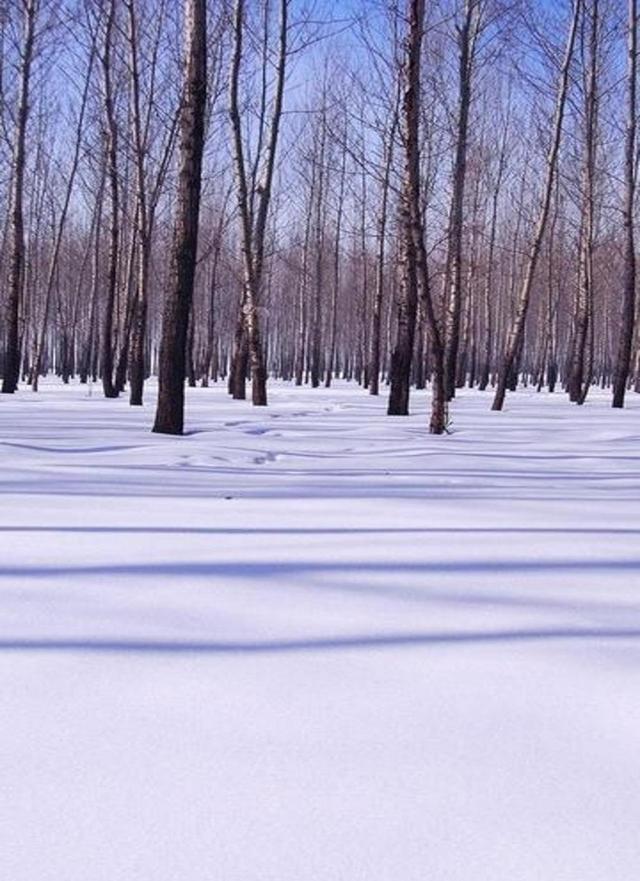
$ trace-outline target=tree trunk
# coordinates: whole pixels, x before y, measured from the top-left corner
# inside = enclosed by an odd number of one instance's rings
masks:
[[[574,5],[561,72],[556,103],[551,145],[546,164],[546,176],[539,216],[527,258],[525,273],[519,295],[514,318],[509,332],[492,409],[498,411],[503,407],[507,389],[514,381],[514,369],[517,383],[517,361],[523,347],[525,323],[535,274],[549,215],[560,146],[569,80],[569,75],[582,3],[582,0],[574,0]]]
[[[245,25],[245,0],[235,0],[233,32],[233,45],[229,83],[229,110],[232,128],[244,278],[241,314],[252,377],[252,403],[260,406],[267,405],[267,374],[262,345],[258,309],[262,290],[266,228],[271,198],[277,146],[283,107],[287,52],[289,0],[280,0],[279,46],[276,64],[275,92],[268,137],[266,141],[263,173],[258,181],[257,173],[260,162],[260,150],[265,122],[265,106],[263,102],[258,124],[259,134],[259,146],[253,167],[256,173],[249,176],[239,104],[239,85],[243,48],[243,33]],[[234,360],[234,374],[237,381],[241,372],[244,344],[240,344],[237,333]],[[265,46],[263,57],[263,70],[270,64]]]
[[[479,0],[465,0],[463,24],[459,31],[459,101],[456,148],[454,165],[452,198],[450,211],[448,256],[449,272],[445,273],[450,283],[446,313],[445,340],[445,370],[446,394],[448,399],[455,397],[456,373],[459,345],[462,292],[462,243],[467,156],[469,114],[471,105],[473,64],[478,26]]]
[[[184,388],[188,326],[193,294],[197,250],[207,83],[206,0],[184,0],[185,14],[185,69],[179,133],[179,182],[172,248],[169,287],[163,317],[159,364],[159,390],[154,432],[170,434],[182,434],[184,425]]]
[[[637,0],[628,0],[628,102],[625,159],[625,183],[626,187],[623,222],[625,238],[622,318],[613,383],[613,408],[623,408],[631,358],[631,354],[635,320],[635,304],[636,268],[634,207],[635,201],[636,123],[637,63]]]
[[[6,318],[6,347],[2,389],[2,393],[14,393],[17,389],[20,372],[21,353],[19,323],[25,271],[25,250],[23,204],[25,165],[25,148],[29,110],[29,91],[35,39],[35,29],[38,0],[24,0],[23,38],[21,52],[20,87],[13,151],[13,175],[10,210],[11,222],[11,241]]]
[[[580,268],[574,320],[574,337],[568,381],[569,400],[579,404],[584,403],[589,386],[590,378],[586,356],[590,330],[592,326],[593,284],[594,273],[593,260],[595,225],[595,179],[597,164],[598,110],[599,98],[597,90],[598,51],[599,43],[599,0],[591,0],[591,9],[588,47],[589,67],[585,100],[585,116],[582,218],[580,240]]]
[[[103,72],[107,175],[109,183],[111,206],[107,279],[107,286],[102,320],[101,365],[102,384],[105,397],[110,398],[117,397],[118,393],[113,381],[113,327],[118,277],[120,228],[119,223],[120,207],[118,165],[118,133],[115,112],[111,66],[113,33],[116,26],[116,9],[115,0],[110,0],[106,21],[102,60]]]

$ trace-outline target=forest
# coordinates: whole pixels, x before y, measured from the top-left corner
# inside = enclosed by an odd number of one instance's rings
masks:
[[[211,4],[145,0],[12,0],[4,3],[0,23],[0,167],[3,393],[55,373],[65,382],[100,382],[106,397],[128,394],[131,405],[142,404],[146,378],[158,374],[161,392],[156,430],[181,431],[182,386],[225,381],[233,397],[266,405],[268,377],[319,387],[339,378],[353,379],[375,396],[388,387],[390,415],[408,413],[410,388],[431,388],[431,432],[445,432],[457,388],[489,389],[494,410],[520,385],[561,392],[580,406],[594,386],[611,389],[613,406],[623,407],[626,390],[640,388],[640,349],[636,323],[637,9],[633,0],[576,0],[572,3],[517,0],[440,0],[436,2],[255,0]]]

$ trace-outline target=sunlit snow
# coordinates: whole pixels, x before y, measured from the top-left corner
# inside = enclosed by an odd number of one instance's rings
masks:
[[[489,411],[490,394],[463,392],[454,407],[451,436],[428,436],[426,393],[415,393],[410,418],[387,418],[384,402],[347,383],[315,391],[274,384],[269,409],[229,400],[223,387],[188,390],[188,437],[152,435],[153,394],[143,410],[48,379],[37,396],[26,389],[0,400],[1,445],[0,804],[0,878],[14,881],[637,881],[640,867],[640,398],[631,395],[627,411],[611,411],[609,395],[594,393],[583,408],[571,407],[564,396],[518,391],[503,414]]]

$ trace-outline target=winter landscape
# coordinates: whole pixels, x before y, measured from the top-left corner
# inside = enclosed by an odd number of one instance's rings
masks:
[[[640,325],[637,292],[638,0],[0,0],[0,881],[638,881],[640,874]]]

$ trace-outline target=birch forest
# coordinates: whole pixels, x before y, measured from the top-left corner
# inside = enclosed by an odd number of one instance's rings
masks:
[[[184,387],[226,383],[231,396],[267,405],[271,379],[324,388],[337,379],[353,380],[371,395],[387,395],[389,415],[408,414],[412,395],[426,388],[432,434],[447,432],[458,388],[473,387],[487,392],[486,406],[498,410],[520,385],[549,390],[580,406],[595,386],[610,390],[614,408],[640,389],[640,342],[636,315],[637,0],[69,0],[3,0],[0,4],[0,256],[2,393],[37,391],[42,378],[54,374],[65,383],[93,384],[107,397],[126,396],[134,407],[144,403],[146,381],[157,376],[159,394],[154,431],[179,434],[184,430]]]

